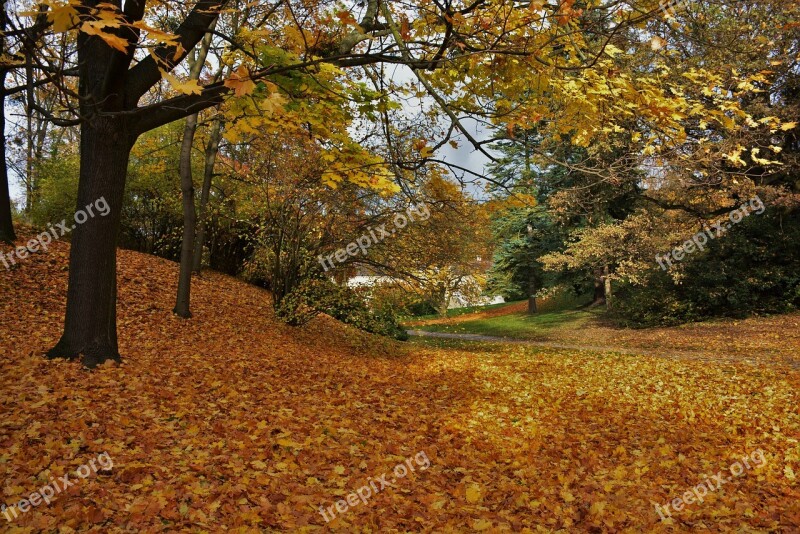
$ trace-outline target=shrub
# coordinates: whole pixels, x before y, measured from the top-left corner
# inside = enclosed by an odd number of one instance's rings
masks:
[[[800,234],[800,214],[797,210],[787,216],[774,210],[767,210],[764,214],[752,217],[733,227],[727,235],[709,242],[706,252],[697,252],[684,260],[681,280],[678,284],[665,272],[656,267],[644,286],[622,286],[617,289],[616,314],[621,323],[632,326],[671,325],[719,316],[742,317],[754,314],[784,313],[800,307]]]
[[[287,295],[276,307],[276,315],[288,324],[295,326],[306,323],[319,313],[325,313],[345,323],[374,334],[392,337],[401,340],[409,339],[406,332],[399,324],[395,314],[390,308],[378,308],[372,309],[366,304],[365,299],[354,290],[346,286],[338,285],[327,279],[308,279]]]

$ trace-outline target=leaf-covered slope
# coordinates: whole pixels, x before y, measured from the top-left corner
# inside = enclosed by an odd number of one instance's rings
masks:
[[[273,319],[265,292],[214,272],[193,281],[193,319],[185,321],[171,317],[177,265],[127,250],[119,252],[120,342],[124,365],[85,372],[74,363],[43,360],[42,353],[57,340],[64,307],[68,245],[60,242],[12,272],[0,271],[0,325],[2,413],[0,420],[0,473],[2,501],[10,505],[106,451],[114,461],[113,469],[79,481],[65,492],[2,526],[34,532],[44,530],[246,532],[313,529],[326,525],[318,506],[328,507],[421,451],[430,459],[430,468],[409,475],[327,524],[343,531],[469,531],[474,530],[632,532],[707,529],[730,532],[747,525],[752,529],[792,532],[800,528],[800,415],[800,374],[792,368],[574,352],[540,352],[517,346],[478,346],[469,352],[414,345],[405,349],[322,318],[303,329],[284,328]],[[759,448],[765,453],[766,465],[753,469],[662,523],[654,509]]]

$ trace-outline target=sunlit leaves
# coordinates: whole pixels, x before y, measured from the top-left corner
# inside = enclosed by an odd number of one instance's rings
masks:
[[[255,82],[251,79],[248,71],[245,66],[240,66],[225,80],[224,85],[234,91],[234,96],[241,97],[252,93],[256,86]]]
[[[172,88],[182,94],[202,94],[202,88],[197,80],[189,79],[185,81],[182,81],[176,76],[163,70],[162,69],[161,73],[165,80],[169,83]]]
[[[393,176],[382,157],[371,154],[359,145],[345,138],[336,136],[340,139],[333,139],[335,146],[322,154],[322,161],[327,165],[322,175],[322,182],[331,187],[336,187],[343,182],[347,181],[365,188],[377,190],[387,194],[397,192],[400,188],[393,182]]]
[[[58,3],[54,2],[48,6],[50,7],[47,13],[48,20],[53,23],[53,30],[57,33],[63,33],[73,28],[77,22],[78,18],[78,13],[75,7],[81,4],[78,0],[71,0],[67,3]]]
[[[283,107],[286,101],[285,97],[278,92],[267,94],[264,98],[243,97],[231,99],[227,104],[225,109],[231,120],[225,132],[225,138],[234,143],[245,141],[250,136],[255,136],[265,129],[275,124],[276,116],[283,116]]]
[[[121,52],[127,52],[128,42],[126,39],[104,31],[103,28],[110,27],[117,27],[102,21],[91,21],[89,22],[85,22],[81,27],[81,32],[99,37],[111,47]]]

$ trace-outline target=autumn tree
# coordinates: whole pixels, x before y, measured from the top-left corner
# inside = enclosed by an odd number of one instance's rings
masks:
[[[425,181],[419,183],[412,199],[400,197],[391,204],[392,208],[386,213],[386,227],[392,230],[392,236],[371,247],[368,256],[358,258],[359,263],[394,280],[393,285],[428,302],[440,314],[445,314],[453,297],[458,294],[475,301],[482,295],[485,284],[485,274],[490,258],[488,213],[481,205],[438,167],[432,167]]]
[[[83,207],[103,196],[112,208],[109,217],[94,217],[74,229],[64,334],[49,356],[82,357],[88,366],[119,357],[115,319],[115,249],[130,149],[144,132],[220,104],[232,92],[238,101],[233,111],[241,118],[231,130],[258,130],[277,110],[288,109],[294,115],[279,115],[288,126],[303,122],[306,99],[302,80],[289,92],[274,80],[299,81],[293,74],[332,72],[358,86],[359,75],[347,76],[351,69],[362,68],[365,76],[391,77],[390,72],[367,67],[396,64],[411,67],[412,82],[379,84],[380,96],[355,99],[349,110],[380,111],[389,99],[414,91],[428,96],[447,125],[442,138],[418,144],[422,159],[434,157],[433,151],[456,132],[480,151],[485,145],[471,134],[462,119],[471,116],[528,129],[544,117],[558,118],[545,133],[556,137],[569,132],[577,144],[587,145],[607,128],[621,127],[613,116],[636,116],[664,132],[679,132],[677,114],[700,116],[707,108],[727,105],[724,94],[702,105],[670,92],[656,77],[618,72],[624,48],[610,44],[627,27],[640,26],[659,12],[658,2],[648,0],[578,5],[572,0],[552,4],[543,2],[486,4],[482,2],[401,6],[373,1],[343,9],[325,4],[291,2],[274,5],[247,4],[247,20],[235,36],[214,30],[214,39],[229,50],[223,61],[231,63],[231,75],[224,80],[185,81],[183,62],[208,33],[223,11],[242,8],[231,1],[198,0],[182,11],[162,2],[133,1],[60,3],[49,0],[39,4],[34,16],[47,18],[53,31],[75,36],[75,46],[60,46],[72,40],[46,39],[47,45],[30,53],[33,65],[54,77],[54,84],[63,96],[61,107],[46,115],[58,124],[81,124],[81,164],[77,206]],[[370,160],[352,139],[341,136],[326,140],[321,134],[317,139],[334,147],[339,154],[327,180],[334,182],[350,179],[343,174],[353,169],[386,167],[382,158]],[[356,173],[356,180],[367,186],[378,174]],[[245,97],[249,92],[267,96],[259,106]],[[650,135],[643,142],[656,146],[658,137]],[[291,100],[276,98],[291,93]]]
[[[640,325],[772,309],[795,302],[795,284],[782,267],[796,262],[793,248],[785,246],[795,231],[794,224],[773,224],[779,219],[793,222],[797,212],[797,77],[793,55],[797,40],[793,32],[797,3],[777,1],[763,2],[692,2],[649,22],[645,31],[631,38],[649,43],[625,60],[643,74],[658,69],[667,82],[700,103],[717,97],[724,90],[730,103],[724,109],[709,109],[702,115],[680,112],[675,115],[684,128],[674,136],[660,135],[659,147],[642,146],[641,153],[627,156],[641,172],[615,173],[599,165],[577,165],[585,178],[579,187],[562,187],[555,197],[562,209],[595,201],[608,184],[628,193],[623,212],[592,227],[580,228],[565,253],[546,256],[543,263],[554,269],[601,269],[607,264],[615,267],[607,277],[624,290],[623,314]],[[662,271],[656,259],[756,197],[767,204],[766,213],[739,225],[691,257]],[[609,136],[629,136],[628,146],[636,146],[654,130],[640,121],[624,127],[622,133],[609,129]],[[775,251],[783,258],[768,280],[759,268]],[[769,236],[770,247],[762,243],[763,236]],[[775,299],[777,286],[784,297]],[[759,283],[740,284],[745,278]]]
[[[239,164],[235,179],[240,182],[234,194],[238,207],[239,217],[251,221],[252,231],[253,254],[245,266],[245,273],[248,278],[267,287],[271,292],[274,306],[279,310],[285,297],[293,292],[304,282],[325,272],[318,259],[332,246],[343,245],[357,238],[370,219],[366,210],[377,193],[360,189],[351,184],[343,184],[333,189],[321,182],[326,168],[321,147],[302,134],[290,135],[275,132],[256,137],[249,145],[252,149]]]

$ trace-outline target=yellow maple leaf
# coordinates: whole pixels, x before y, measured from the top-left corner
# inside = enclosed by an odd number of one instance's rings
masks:
[[[147,37],[159,43],[172,46],[178,46],[176,35],[159,30],[148,25],[142,21],[137,21],[130,25],[144,31],[147,33]]]
[[[492,527],[492,522],[488,520],[484,519],[478,519],[473,522],[473,528],[478,531],[486,530]]]
[[[104,23],[104,26],[119,27],[123,21],[121,13],[116,12],[116,6],[109,4],[98,4],[98,8],[102,8],[95,16]]]
[[[51,6],[47,13],[47,20],[52,23],[54,32],[58,33],[62,33],[67,31],[74,27],[78,20],[78,14],[72,2],[67,4],[58,6]],[[37,13],[31,13],[31,16],[35,15]]]
[[[202,88],[196,80],[189,80],[182,82],[175,76],[163,70],[161,70],[162,75],[168,82],[173,89],[183,94],[201,94]]]
[[[86,34],[98,36],[105,41],[107,45],[121,52],[127,52],[128,42],[127,40],[121,37],[107,33],[101,30],[102,25],[98,25],[96,20],[93,22],[86,22],[81,26],[80,30]]]
[[[277,444],[281,446],[295,448],[301,448],[300,444],[291,440],[284,438],[282,438],[277,440]]]
[[[481,498],[481,490],[479,485],[475,484],[470,484],[466,489],[466,499],[469,503],[473,504],[478,502]]]
[[[605,501],[597,501],[591,504],[589,511],[593,515],[603,515],[605,509],[608,503]]]

